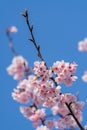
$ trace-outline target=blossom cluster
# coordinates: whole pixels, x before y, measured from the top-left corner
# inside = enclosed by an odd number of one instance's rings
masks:
[[[28,62],[21,56],[15,56],[12,61],[12,63],[7,69],[8,73],[13,76],[15,80],[20,79],[24,76],[24,73],[25,71],[28,67]]]
[[[69,86],[70,84],[71,86],[73,80],[74,82],[77,78],[77,76],[72,75],[75,73],[77,66],[78,65],[74,62],[73,61],[70,65],[68,62],[60,61],[58,61],[54,63],[52,67],[52,69],[54,73],[56,76],[55,80],[58,84],[63,83],[64,83]]]
[[[31,68],[33,69],[28,69],[28,62],[21,56],[15,56],[12,61],[12,63],[7,69],[8,73],[14,77],[14,79],[19,80],[19,82],[17,86],[12,93],[12,95],[13,99],[20,103],[26,104],[29,106],[21,106],[20,109],[21,113],[28,119],[32,121],[34,126],[36,129],[37,130],[51,130],[52,128],[63,129],[67,128],[68,127],[77,127],[77,124],[74,119],[72,115],[72,114],[67,106],[67,104],[68,104],[73,113],[76,117],[79,122],[83,121],[82,120],[82,109],[84,105],[84,103],[82,102],[78,102],[78,100],[76,96],[70,93],[62,94],[61,89],[61,84],[64,84],[68,86],[72,85],[72,82],[76,80],[77,78],[78,77],[74,75],[77,67],[77,64],[74,62],[70,63],[63,61],[56,61],[49,69],[46,65],[44,61],[38,61],[34,62],[34,67]],[[50,108],[52,117],[58,116],[56,117],[59,117],[54,119],[56,120],[49,119],[50,116],[49,115],[48,116],[46,110],[48,109],[49,110]],[[31,72],[28,76],[24,78],[24,74],[30,70]],[[42,122],[42,126],[41,124]]]

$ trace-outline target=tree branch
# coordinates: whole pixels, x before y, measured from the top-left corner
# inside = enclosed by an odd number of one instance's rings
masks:
[[[9,32],[7,30],[6,34],[8,38],[9,42],[9,46],[12,52],[16,57],[18,54],[14,48],[13,43],[12,37],[11,37]]]
[[[29,30],[31,37],[29,40],[33,43],[37,51],[37,54],[41,61],[45,61],[42,56],[40,51],[40,47],[41,46],[37,45],[33,32],[33,25],[30,25],[30,23],[28,17],[28,10],[26,9],[24,14],[21,15],[24,16]]]
[[[30,25],[30,23],[28,17],[28,10],[26,9],[24,14],[22,14],[22,17],[23,15],[26,20],[27,25],[30,33],[31,37],[29,40],[33,43],[37,51],[37,54],[41,61],[44,61],[47,68],[48,70],[48,67],[45,61],[42,56],[42,55],[40,51],[40,47],[41,46],[37,45],[33,32],[33,25]],[[80,124],[78,120],[75,116],[72,110],[71,111],[70,105],[69,105],[66,103],[65,103],[70,112],[72,116],[76,122],[78,126],[80,129],[80,130],[84,130],[84,129],[81,124]],[[54,77],[49,78],[53,81],[56,86],[57,86],[57,84],[54,79]],[[42,123],[43,125],[44,123],[43,122],[46,120],[43,120]]]
[[[69,104],[67,103],[65,103],[72,116],[76,122],[80,129],[80,130],[84,130],[84,129],[74,114]]]

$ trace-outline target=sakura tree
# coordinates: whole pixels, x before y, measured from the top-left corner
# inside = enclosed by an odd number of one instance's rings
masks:
[[[33,67],[29,66],[28,61],[22,56],[17,53],[14,47],[12,42],[12,38],[9,33],[16,33],[18,29],[14,26],[13,26],[7,29],[6,33],[9,41],[9,45],[12,52],[13,52],[14,56],[11,63],[12,64],[7,67],[7,72],[12,76],[14,80],[18,80],[18,82],[17,87],[13,90],[12,95],[13,99],[18,102],[23,104],[20,108],[20,112],[28,119],[33,122],[33,126],[34,126],[36,130],[50,130],[55,129],[62,130],[66,130],[71,129],[69,130],[74,130],[78,128],[81,130],[86,130],[87,126],[82,126],[81,121],[82,123],[82,112],[84,104],[85,103],[78,100],[78,96],[71,93],[62,93],[61,89],[62,85],[63,84],[64,84],[68,87],[72,85],[72,83],[76,81],[78,78],[75,74],[76,70],[78,66],[75,61],[72,61],[72,63],[62,60],[60,61],[58,60],[48,67],[48,66],[45,59],[44,59],[40,50],[40,45],[37,44],[33,31],[33,25],[31,25],[29,19],[28,14],[28,10],[24,10],[26,11],[21,15],[25,18],[30,35],[30,39],[29,40],[34,46],[36,50],[39,60],[34,62],[34,63]],[[81,41],[78,46],[80,51],[87,51],[87,40],[86,38],[83,42]],[[85,82],[87,82],[87,71],[86,71],[84,76],[82,77]]]

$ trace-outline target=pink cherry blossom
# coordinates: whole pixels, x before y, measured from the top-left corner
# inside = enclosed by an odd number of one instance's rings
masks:
[[[33,27],[28,20],[28,12],[26,9],[24,14],[22,14],[26,19],[26,20],[31,37],[30,42],[31,40],[36,49],[38,56],[40,59],[40,61],[35,61],[34,63],[34,67],[30,68],[28,68],[28,63],[26,59],[19,55],[17,55],[12,42],[12,37],[8,34],[12,33],[16,33],[18,31],[16,27],[15,26],[11,26],[11,27],[7,29],[7,36],[10,43],[10,48],[14,54],[15,55],[16,55],[13,59],[11,64],[7,69],[8,72],[15,80],[19,80],[18,83],[17,87],[13,90],[12,95],[13,99],[20,103],[21,103],[27,106],[22,106],[20,107],[20,111],[23,115],[25,117],[32,122],[36,130],[51,130],[55,128],[59,130],[71,129],[72,128],[77,129],[78,125],[80,129],[79,123],[81,123],[83,118],[82,115],[82,111],[84,104],[84,102],[79,102],[77,96],[73,94],[69,93],[62,93],[60,84],[64,84],[67,86],[71,86],[73,82],[77,80],[77,76],[75,76],[75,73],[77,68],[77,64],[74,62],[70,63],[63,60],[54,62],[52,66],[48,67],[45,61],[42,56],[41,52],[40,51],[40,46],[38,46],[34,37],[33,31]],[[83,51],[87,52],[87,38],[78,43],[78,47],[79,51]],[[87,83],[87,70],[82,77],[83,81]],[[87,125],[85,125],[84,129],[87,129]]]
[[[21,106],[20,108],[20,112],[27,118],[29,119],[29,117],[35,114],[36,108],[32,106],[33,107],[29,107]]]
[[[39,76],[43,76],[47,69],[46,68],[45,62],[43,61],[37,61],[35,62],[34,63],[34,73]]]
[[[32,114],[29,118],[31,121],[36,122],[40,122],[41,120],[42,119],[46,116],[45,109],[39,109],[35,111],[35,114]]]
[[[84,102],[74,102],[76,103],[72,103],[71,107],[73,112],[80,123],[81,121],[82,123],[82,111],[84,104]]]
[[[66,103],[69,104],[71,103],[71,105],[70,105],[73,112],[79,121],[80,123],[82,120],[82,109],[84,105],[84,102],[77,102],[77,97],[71,94],[67,94],[69,93],[63,95],[62,93],[60,100],[58,101],[60,102],[55,103],[57,104],[53,106],[51,110],[52,110],[53,115],[57,115],[58,114],[64,117],[69,113],[69,109],[67,108]]]
[[[12,63],[7,69],[8,73],[13,76],[15,80],[18,79],[20,79],[24,76],[25,70],[28,66],[28,64],[26,60],[21,56],[15,56],[12,61]]]
[[[46,127],[48,126],[46,126],[40,125],[42,126],[38,126],[36,130],[50,130],[50,129]]]
[[[53,72],[54,73],[56,78],[54,79],[55,81],[57,77],[58,78],[58,74],[61,77],[62,81],[61,83],[66,83],[64,84],[70,85],[76,78],[76,76],[73,76],[73,74],[76,70],[76,63],[74,62],[70,64],[63,61],[59,62],[58,63],[58,64],[55,63],[57,67],[59,67],[59,72],[57,72],[54,66],[49,70],[46,67],[44,62],[36,62],[34,67],[34,71],[26,78],[28,79],[21,80],[17,86],[17,89],[14,89],[14,92],[12,93],[13,99],[21,103],[27,103],[30,101],[34,102],[34,104],[36,104],[36,108],[35,106],[29,107],[20,107],[20,110],[23,115],[27,118],[33,122],[34,127],[36,127],[39,129],[41,128],[42,130],[42,127],[37,127],[39,124],[44,118],[45,120],[46,114],[45,109],[41,108],[42,109],[37,108],[37,107],[42,106],[48,108],[48,107],[51,108],[53,116],[58,115],[59,115],[64,118],[63,119],[61,118],[57,119],[56,123],[53,122],[55,121],[47,120],[45,122],[48,130],[49,129],[50,129],[54,127],[54,126],[60,129],[63,129],[69,126],[69,127],[73,126],[76,127],[77,125],[72,116],[66,116],[69,114],[69,110],[66,105],[66,103],[69,104],[71,103],[71,107],[73,112],[76,116],[80,123],[82,120],[82,113],[83,103],[77,102],[77,97],[70,93],[62,94],[61,93],[61,87],[56,85],[56,87],[54,82],[51,78]],[[20,63],[19,60],[13,60],[12,64],[13,63],[19,64]],[[42,80],[45,76],[45,80],[44,81]],[[51,69],[52,71],[52,73],[51,74]],[[27,62],[26,65],[27,67]],[[47,73],[50,72],[49,74]],[[59,66],[58,65],[59,63]],[[54,125],[55,124],[57,125]]]
[[[60,130],[64,130],[66,127],[66,125],[63,118],[59,118],[56,122],[55,120],[55,128]]]
[[[52,111],[53,115],[57,115],[59,112],[59,107],[56,105],[52,107]]]
[[[35,76],[28,76],[28,79],[21,80],[18,84],[17,87],[17,89],[14,89],[13,93],[12,91],[12,95],[13,99],[21,103],[28,103],[31,98],[32,98],[34,93],[35,93],[36,89],[34,89],[37,84],[36,85],[34,78],[35,80]]]
[[[64,118],[59,118],[59,119],[55,121],[55,126],[57,129],[62,130],[66,129],[68,127],[75,127],[73,128],[77,127],[77,125],[75,121],[71,115],[67,115],[69,116],[65,116]]]
[[[82,80],[87,83],[87,71],[85,71],[83,77],[82,75]]]
[[[20,107],[20,110],[23,115],[30,120],[36,123],[37,121],[37,123],[41,122],[41,118],[42,119],[46,116],[45,109],[38,109],[37,111],[35,107]]]
[[[14,26],[11,26],[11,27],[7,29],[7,32],[15,33],[19,30]]]
[[[35,85],[33,81],[34,88],[32,92],[33,92],[33,101],[38,105],[42,105],[46,107],[54,106],[52,105],[55,104],[57,99],[59,100],[60,95],[60,91],[61,87],[59,86],[58,85],[55,89],[53,82],[49,81],[48,81],[45,83],[41,84],[41,82],[37,81],[36,83],[36,81],[35,80]]]
[[[41,82],[45,83],[43,82],[45,82],[52,76],[51,71],[52,70],[48,70],[46,66],[44,61],[37,61],[35,62],[34,63],[34,72],[37,76],[42,78]]]
[[[60,93],[61,89],[60,91],[61,87],[59,86],[56,87],[58,88],[54,88],[53,84],[50,83],[52,82],[48,82],[46,83],[41,85],[41,86],[38,91],[38,93],[41,98],[42,100],[43,98],[43,102],[44,101],[42,105],[46,107],[52,107],[55,103],[56,105],[57,100],[58,101],[60,97]]]
[[[52,67],[52,70],[56,76],[55,79],[55,80],[58,84],[63,83],[67,85],[68,86],[70,86],[72,83],[72,81],[76,81],[77,77],[77,76],[72,75],[75,73],[77,66],[78,65],[74,62],[73,61],[70,65],[68,62],[60,61],[58,61],[54,63]]]
[[[77,102],[77,97],[74,95],[70,93],[65,93],[67,94],[62,94],[61,97],[61,101],[64,103],[68,103],[68,104],[72,102]]]
[[[58,114],[62,116],[64,116],[68,114],[69,112],[69,111],[65,104],[61,102],[58,102],[57,105],[56,105],[52,107],[52,111],[53,115],[57,115]]]
[[[52,120],[46,120],[45,123],[47,127],[51,130],[54,126],[54,121]]]
[[[13,99],[21,103],[28,103],[30,98],[30,96],[28,92],[23,89],[24,90],[20,89],[14,89],[14,92],[12,94]]]
[[[78,50],[83,52],[87,52],[87,38],[85,38],[85,39],[79,42],[78,45]]]

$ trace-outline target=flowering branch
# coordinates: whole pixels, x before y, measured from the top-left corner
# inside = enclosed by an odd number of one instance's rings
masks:
[[[12,61],[12,63],[7,69],[8,73],[13,76],[14,79],[20,81],[17,86],[17,87],[12,94],[13,99],[21,103],[25,104],[31,102],[29,103],[33,105],[29,105],[29,107],[25,106],[21,106],[20,109],[21,113],[27,118],[32,121],[33,121],[33,124],[36,128],[36,130],[44,130],[42,129],[48,130],[52,129],[54,127],[58,129],[65,129],[68,127],[71,129],[78,126],[81,130],[84,130],[80,123],[82,120],[82,110],[84,103],[82,102],[78,102],[77,96],[74,95],[69,93],[62,94],[61,91],[61,87],[58,85],[63,83],[67,86],[69,86],[73,84],[71,83],[77,79],[77,78],[78,77],[73,74],[75,73],[77,68],[77,64],[74,62],[71,63],[62,61],[58,61],[54,62],[52,66],[49,69],[40,51],[40,47],[36,42],[33,32],[33,25],[30,25],[30,23],[28,17],[28,10],[25,10],[25,13],[21,15],[25,18],[31,37],[29,40],[33,43],[33,44],[37,52],[37,54],[40,59],[40,61],[35,61],[34,63],[34,67],[30,68],[30,66],[28,69],[28,63],[26,59],[16,53],[16,52],[13,45],[11,35],[10,37],[10,32],[15,32],[17,31],[15,27],[13,25],[11,28],[7,29],[6,33],[10,43],[10,47],[15,56]],[[47,115],[46,113],[46,109],[51,109],[52,113],[53,114]],[[53,120],[47,119],[51,117],[51,115],[53,117],[58,115],[58,119]],[[42,124],[41,127],[37,125]]]
[[[40,51],[40,48],[39,44],[38,46],[34,37],[33,30],[33,25],[30,25],[30,23],[28,17],[28,10],[25,10],[25,13],[21,15],[25,17],[28,28],[31,35],[31,39],[29,39],[34,45],[37,51],[37,54],[41,61],[45,61],[42,56],[42,55]],[[71,108],[71,107],[72,106],[67,103],[65,103],[67,107],[70,112],[71,116],[73,117],[76,122],[78,126],[81,130],[85,130],[84,129],[74,114]],[[55,81],[55,80],[52,76],[50,79],[54,82],[56,86],[58,85]],[[46,64],[46,61],[45,64],[47,68],[48,68]],[[44,124],[43,121],[42,119],[42,124]]]

